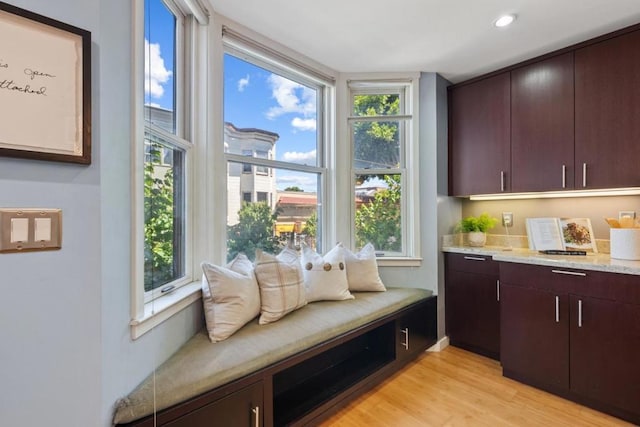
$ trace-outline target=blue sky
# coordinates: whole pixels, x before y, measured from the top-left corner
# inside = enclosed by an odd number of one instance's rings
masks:
[[[316,95],[315,90],[292,81],[230,55],[226,54],[224,76],[224,120],[230,122],[238,128],[257,128],[277,133],[280,137],[276,143],[276,159],[296,163],[315,165],[316,159]],[[168,109],[173,109],[173,83],[174,79],[173,54],[174,47],[173,34],[173,18],[160,0],[147,0],[144,5],[147,9],[146,18],[145,50],[149,66],[145,74],[145,103]],[[276,174],[278,190],[295,185],[307,191],[316,191],[316,181],[314,176],[278,170]]]

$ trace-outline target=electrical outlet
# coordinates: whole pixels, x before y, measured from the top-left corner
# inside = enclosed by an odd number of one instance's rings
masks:
[[[513,213],[511,212],[503,212],[502,215],[502,225],[505,227],[512,227],[513,225]]]
[[[619,214],[619,219],[626,218],[636,219],[636,212],[634,211],[620,211]]]

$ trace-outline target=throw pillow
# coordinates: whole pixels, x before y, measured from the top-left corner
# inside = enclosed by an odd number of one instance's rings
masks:
[[[356,254],[345,248],[345,258],[347,273],[347,277],[350,291],[386,291],[386,288],[379,276],[374,246],[370,243],[368,243]]]
[[[209,333],[209,337],[212,342],[222,341],[230,336],[260,313],[260,294],[251,261],[244,254],[240,254],[225,267],[203,262],[201,265],[203,272],[202,286],[204,311],[207,329]]]
[[[264,324],[275,322],[289,313],[307,304],[301,267],[298,255],[295,250],[286,247],[277,256],[256,250],[255,271],[260,291],[261,303],[261,311],[259,323]]]
[[[326,300],[345,300],[354,298],[349,291],[344,253],[344,249],[341,245],[336,246],[322,257],[309,247],[304,245],[301,259],[307,302]]]

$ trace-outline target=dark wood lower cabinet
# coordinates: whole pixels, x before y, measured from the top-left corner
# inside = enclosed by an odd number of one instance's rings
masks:
[[[502,263],[500,267],[501,289],[501,359],[504,375],[560,395],[640,425],[640,276],[507,263]]]
[[[498,280],[498,263],[485,256],[454,254],[447,254],[446,258],[445,302],[446,332],[452,345],[496,359],[500,358],[500,292]]]
[[[262,382],[258,382],[221,399],[207,405],[175,420],[166,424],[167,427],[218,427],[236,426],[259,427],[263,426],[263,386]]]
[[[640,306],[575,295],[571,295],[570,343],[571,391],[588,399],[631,413],[637,414],[636,422],[640,422]]]

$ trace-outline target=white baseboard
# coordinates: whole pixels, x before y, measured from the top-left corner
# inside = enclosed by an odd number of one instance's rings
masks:
[[[428,352],[439,352],[445,349],[450,344],[448,336],[445,336],[439,340],[431,347],[426,350]]]

